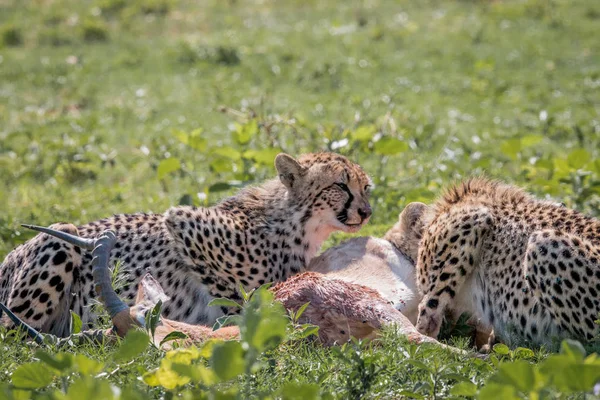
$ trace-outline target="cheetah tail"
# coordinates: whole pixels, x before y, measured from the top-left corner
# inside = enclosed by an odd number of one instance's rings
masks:
[[[3,311],[6,313],[10,320],[15,324],[17,328],[21,328],[25,330],[30,337],[35,340],[36,343],[40,344],[44,344],[44,337],[38,332],[23,321],[18,318],[15,314],[11,312],[9,308],[5,306],[1,301],[0,304],[0,317]]]
[[[21,224],[23,227],[45,233],[67,242],[74,245],[90,251],[94,249],[95,243],[95,239],[87,239],[83,238],[64,232],[56,230],[49,228],[39,226],[26,224]]]

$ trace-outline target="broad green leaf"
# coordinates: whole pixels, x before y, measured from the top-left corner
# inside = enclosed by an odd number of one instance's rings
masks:
[[[245,361],[244,359],[245,353],[240,342],[236,341],[227,341],[215,345],[213,349],[212,356],[210,360],[210,366],[221,381],[226,381],[236,377],[244,372],[245,365]]]
[[[540,135],[528,135],[521,138],[521,145],[523,148],[528,147],[534,146],[539,143],[544,139],[544,136]]]
[[[168,158],[161,161],[158,166],[157,171],[157,175],[159,180],[163,179],[169,174],[176,171],[180,170],[181,166],[179,159],[175,158]]]
[[[554,354],[545,359],[544,362],[539,365],[539,369],[541,373],[549,376],[560,373],[563,369],[568,368],[574,365],[577,365],[577,360],[573,358],[569,355],[561,354]]]
[[[252,160],[260,164],[265,165],[269,165],[267,166],[273,165],[275,158],[281,151],[276,148],[266,148],[262,149],[254,150],[249,150],[244,153],[244,157]]]
[[[521,359],[532,358],[536,355],[535,354],[531,349],[521,347],[517,347],[513,352],[514,357]]]
[[[377,128],[373,125],[367,125],[365,126],[361,126],[352,132],[351,133],[351,137],[353,140],[360,141],[367,141],[372,140],[377,130]]]
[[[498,354],[505,355],[506,355],[510,354],[510,350],[507,345],[500,343],[498,343],[493,346],[493,351]]]
[[[194,149],[200,152],[205,152],[208,148],[208,140],[204,138],[198,137],[191,137],[189,141],[189,146]]]
[[[224,147],[220,147],[212,149],[212,153],[229,159],[235,161],[241,159],[241,155],[240,151],[228,146],[222,146]]]
[[[165,354],[165,358],[169,360],[174,363],[185,364],[191,364],[192,361],[197,359],[201,357],[201,353],[199,349],[195,346],[191,346],[187,348],[182,348],[170,351]]]
[[[208,145],[208,140],[200,136],[204,130],[200,129],[195,129],[189,134],[188,141],[188,145],[192,148],[198,151],[203,152],[207,151]]]
[[[554,169],[554,162],[550,159],[545,159],[541,158],[535,162],[535,164],[536,168],[551,171]]]
[[[200,354],[201,357],[205,359],[211,359],[209,358],[213,356],[212,355],[215,345],[222,343],[223,340],[219,339],[209,339],[201,346],[199,350]]]
[[[253,137],[257,135],[258,131],[258,125],[256,119],[252,119],[244,124],[236,124],[235,126],[236,128],[233,134],[233,138],[236,143],[240,145],[244,145],[248,143]]]
[[[322,399],[320,400],[336,400],[336,398],[332,393],[326,392],[321,392],[320,398]]]
[[[305,311],[310,304],[310,302],[305,302],[294,314],[294,318],[295,322],[299,320],[299,319]]]
[[[583,361],[584,357],[586,356],[586,352],[582,344],[575,340],[567,339],[562,341],[560,353],[568,356],[574,361],[579,361],[577,362]]]
[[[319,328],[320,327],[315,325],[309,324],[304,324],[299,331],[295,333],[295,338],[301,339],[314,335],[318,335]]]
[[[7,384],[7,385],[0,383],[0,399],[7,400],[27,400],[31,399],[34,392],[27,390],[20,390],[12,388]]]
[[[161,365],[157,370],[144,374],[143,378],[144,382],[150,386],[161,386],[168,390],[171,390],[184,385],[190,382],[191,378],[181,375],[172,369],[172,361],[166,358],[161,360]]]
[[[214,193],[231,189],[232,187],[233,186],[226,182],[218,182],[216,183],[211,185],[208,189],[209,192]]]
[[[149,331],[152,338],[154,338],[155,332],[160,320],[160,317],[162,309],[162,300],[158,300],[153,309],[146,313],[145,322],[145,328]]]
[[[41,362],[36,362],[32,363],[27,363],[20,366],[12,373],[12,382],[15,387],[23,389],[39,389],[48,386],[52,381],[55,375],[49,367]]]
[[[494,67],[495,64],[493,60],[489,60],[480,59],[475,62],[474,67],[476,71],[491,71],[495,68]]]
[[[188,145],[189,141],[189,135],[187,132],[180,130],[173,130],[172,133],[179,141],[186,145]]]
[[[566,160],[562,158],[554,158],[554,178],[558,180],[559,179],[568,177],[571,171],[571,168]]]
[[[71,332],[72,334],[76,334],[81,332],[82,324],[81,318],[80,318],[78,314],[77,314],[72,311],[70,311],[71,315]]]
[[[218,382],[218,378],[213,370],[202,365],[190,365],[174,363],[170,366],[172,370],[181,376],[189,378],[193,383],[201,383],[207,386],[211,386]]]
[[[395,138],[385,137],[374,143],[374,149],[375,153],[382,155],[395,155],[406,151],[410,148],[407,143]]]
[[[501,364],[498,372],[492,379],[494,382],[507,385],[511,385],[521,392],[527,393],[533,390],[536,385],[536,375],[534,370],[534,366],[525,361],[518,361],[514,362]]]
[[[315,384],[303,383],[289,382],[284,385],[281,389],[281,398],[284,400],[317,400],[320,398],[319,393],[320,390],[319,385]]]
[[[91,376],[96,375],[101,372],[104,366],[103,363],[90,359],[82,354],[78,354],[74,356],[74,363],[76,367],[83,375],[87,376]]]
[[[477,386],[471,382],[458,382],[450,391],[450,393],[455,396],[459,396],[472,397],[476,395],[477,393]]]
[[[242,316],[240,315],[226,315],[218,318],[213,326],[213,331],[227,326],[240,325],[240,324],[242,320]]]
[[[562,392],[568,393],[571,392],[590,392],[596,384],[600,382],[600,367],[593,365],[587,365],[582,364],[578,365],[572,365],[567,368],[562,369],[559,373],[554,374],[552,382]]]
[[[70,369],[73,364],[73,359],[71,354],[67,353],[59,353],[55,355],[51,355],[43,351],[39,350],[35,352],[35,357],[39,359],[46,364],[52,368],[62,372]]]
[[[244,302],[244,303],[248,301],[250,298],[254,290],[253,288],[250,292],[247,292],[242,284],[239,284],[238,288],[239,292],[240,296],[241,295]]]
[[[423,371],[432,371],[432,367],[431,367],[420,361],[415,359],[408,359],[407,362],[417,368]]]
[[[521,400],[521,397],[519,397],[514,387],[507,385],[500,384],[494,383],[488,383],[482,387],[477,398],[479,400]]]
[[[241,308],[241,305],[233,300],[225,298],[218,298],[211,300],[208,305],[209,306],[223,306],[228,307]]]
[[[139,330],[132,330],[128,332],[114,356],[114,360],[122,362],[124,361],[128,361],[132,359],[144,351],[147,347],[149,342],[149,338],[147,334]]]
[[[157,371],[158,373],[158,369],[155,369],[157,370],[147,372],[143,374],[142,379],[142,381],[148,385],[148,386],[155,387],[160,385],[160,380],[159,382]]]
[[[69,386],[66,398],[70,400],[93,399],[103,399],[110,400],[115,398],[115,395],[108,381],[90,377],[82,377],[77,379]]]
[[[515,160],[522,149],[521,140],[518,138],[512,138],[514,139],[509,139],[503,142],[500,146],[500,151],[511,158]]]
[[[162,339],[159,345],[159,349],[165,343],[175,340],[183,339],[187,339],[188,337],[185,333],[178,331],[175,331],[171,332]]]
[[[217,173],[221,173],[232,172],[233,170],[233,165],[236,163],[231,160],[224,158],[219,158],[212,161],[211,161],[209,165],[212,172]]]
[[[591,159],[591,154],[587,150],[583,149],[577,149],[570,152],[567,158],[568,163],[571,167],[575,169],[579,169],[586,165]]]
[[[243,322],[240,326],[240,330],[242,341],[246,342],[259,353],[276,346],[286,337],[286,333],[288,321],[285,310],[281,303],[274,301],[273,294],[263,286],[256,290],[245,307],[242,318]]]
[[[600,368],[600,358],[598,354],[597,353],[593,353],[591,354],[585,358],[584,363],[585,364],[598,365]],[[595,322],[598,323],[598,321]]]

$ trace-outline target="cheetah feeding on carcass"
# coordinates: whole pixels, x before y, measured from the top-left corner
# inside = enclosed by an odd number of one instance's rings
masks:
[[[249,290],[267,282],[279,282],[305,270],[325,239],[334,231],[356,232],[369,220],[371,210],[368,199],[371,180],[361,168],[344,157],[333,153],[306,154],[296,159],[281,153],[275,160],[278,178],[255,187],[249,187],[209,208],[175,207],[162,214],[118,215],[78,227],[74,232],[71,225],[55,225],[59,229],[86,238],[96,237],[106,230],[114,230],[117,240],[109,263],[120,262],[122,270],[127,272],[127,281],[119,294],[132,304],[141,277],[150,272],[171,299],[163,309],[163,315],[171,319],[191,323],[210,324],[229,310],[206,306],[213,297],[224,297],[241,300],[237,291],[240,285]],[[0,267],[0,300],[33,328],[60,336],[69,335],[70,309],[80,315],[85,327],[96,318],[89,306],[96,295],[93,286],[91,253],[45,234],[40,234],[11,252]]]
[[[600,221],[552,202],[539,200],[514,186],[478,178],[458,184],[446,192],[429,210],[419,249],[417,267],[417,282],[423,295],[419,308],[417,328],[421,333],[437,337],[445,311],[468,312],[476,318],[481,327],[493,330],[494,335],[505,343],[552,344],[556,339],[569,338],[590,341],[598,335],[599,327],[596,323],[600,310]]]
[[[352,337],[363,339],[375,338],[382,326],[393,325],[398,333],[405,335],[413,343],[434,343],[441,346],[437,341],[418,333],[413,322],[406,315],[416,316],[418,298],[415,279],[413,258],[420,235],[419,220],[426,206],[420,203],[412,203],[400,214],[398,222],[387,232],[384,239],[365,237],[351,239],[332,248],[313,260],[308,268],[309,272],[298,274],[271,288],[276,300],[282,303],[287,310],[296,311],[308,305],[298,322],[315,324],[319,327],[318,338],[325,345],[339,344],[347,341]],[[153,309],[158,300],[164,302],[169,300],[157,281],[148,273],[139,282],[135,303],[131,308],[122,302],[112,287],[108,266],[111,252],[118,240],[112,231],[106,231],[97,238],[85,239],[64,232],[78,230],[74,225],[62,225],[62,231],[39,227],[33,227],[93,253],[92,270],[94,284],[98,297],[107,309],[119,310],[112,314],[113,328],[106,331],[99,330],[87,331],[68,338],[69,341],[90,339],[102,341],[113,338],[115,333],[122,336],[136,326],[144,326],[147,312]],[[239,327],[226,327],[213,331],[209,326],[188,324],[161,317],[152,338],[157,346],[170,347],[170,343],[162,343],[162,339],[174,331],[184,332],[188,337],[187,341],[203,341],[210,338],[235,339],[239,334]],[[27,326],[6,308],[3,308],[16,325],[26,329],[31,337],[39,342],[50,340]],[[68,339],[49,339],[59,344]]]

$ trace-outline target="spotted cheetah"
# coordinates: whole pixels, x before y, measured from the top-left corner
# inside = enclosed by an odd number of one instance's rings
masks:
[[[206,306],[213,297],[225,297],[240,301],[239,286],[249,290],[267,282],[278,282],[303,271],[327,238],[333,231],[356,232],[369,220],[372,213],[368,198],[372,182],[362,168],[341,155],[330,153],[306,154],[297,159],[282,153],[274,159],[278,177],[259,186],[249,187],[211,207],[199,208],[184,206],[170,208],[163,214],[118,215],[78,227],[74,234],[86,238],[96,237],[106,230],[115,231],[117,241],[111,256],[111,263],[119,262],[128,279],[118,293],[131,304],[141,278],[146,272],[155,277],[171,300],[163,309],[164,317],[194,324],[211,324],[228,309]],[[45,234],[40,234],[11,252],[0,267],[0,300],[33,328],[60,336],[69,335],[69,310],[76,312],[87,327],[97,318],[89,306],[96,296],[92,282],[92,257],[90,252]],[[56,228],[69,231],[69,225],[57,225]]]
[[[600,311],[600,221],[555,203],[539,200],[520,189],[503,183],[477,178],[456,185],[446,192],[427,212],[425,227],[418,251],[417,280],[423,298],[419,305],[417,328],[421,333],[437,338],[444,311],[451,310],[457,313],[468,312],[478,319],[481,326],[490,328],[498,339],[509,344],[526,343],[534,345],[552,345],[558,338],[572,338],[587,341],[592,340],[600,330],[595,323]]]

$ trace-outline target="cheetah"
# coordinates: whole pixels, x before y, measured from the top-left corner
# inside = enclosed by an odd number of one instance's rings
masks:
[[[249,290],[268,282],[279,282],[303,271],[333,231],[357,232],[370,218],[372,212],[369,201],[372,181],[360,166],[337,154],[331,153],[306,154],[296,159],[282,152],[274,159],[278,178],[247,188],[211,207],[174,206],[162,214],[143,214],[119,215],[86,224],[73,231],[70,225],[55,225],[57,229],[86,238],[96,237],[107,229],[116,233],[116,245],[110,256],[113,264],[118,262],[127,276],[124,285],[118,289],[119,295],[132,304],[140,278],[147,273],[155,277],[171,300],[163,308],[163,315],[170,319],[197,324],[211,324],[231,310],[207,305],[214,297],[224,297],[240,301],[239,287]],[[96,296],[93,286],[91,253],[47,234],[40,234],[9,253],[0,267],[0,301],[35,329],[63,337],[69,334],[69,309],[80,315],[85,327],[98,319],[90,305]]]
[[[481,327],[492,331],[498,339],[507,344],[554,345],[558,339],[568,338],[589,341],[598,336],[599,328],[595,322],[600,311],[600,221],[553,202],[538,200],[518,187],[482,178],[473,178],[451,188],[426,212],[423,235],[419,246],[417,265],[417,282],[423,297],[419,305],[417,330],[434,338],[438,335],[444,312],[451,311],[455,314],[467,312],[477,319]]]

